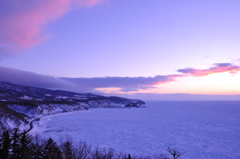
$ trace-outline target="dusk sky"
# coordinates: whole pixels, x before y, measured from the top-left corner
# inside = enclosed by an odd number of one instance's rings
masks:
[[[54,89],[62,89],[84,93],[88,92],[105,95],[111,95],[148,100],[240,100],[240,0],[152,0],[148,1],[142,0],[22,0],[0,0],[0,80],[25,85]]]

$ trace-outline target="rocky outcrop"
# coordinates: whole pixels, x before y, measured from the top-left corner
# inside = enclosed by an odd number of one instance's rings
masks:
[[[58,113],[70,112],[77,111],[88,110],[88,105],[83,103],[79,104],[71,104],[73,105],[65,104],[42,104],[38,106],[36,114],[39,115],[48,115]]]
[[[115,97],[109,97],[105,99],[94,99],[82,102],[71,103],[67,103],[63,104],[59,103],[44,102],[44,104],[40,102],[40,104],[36,104],[35,106],[27,105],[28,104],[23,105],[19,104],[9,104],[8,107],[13,110],[19,113],[25,114],[29,117],[34,117],[44,115],[48,115],[58,113],[70,112],[77,111],[87,110],[91,108],[100,108],[98,107],[105,108],[115,108],[136,107],[144,107],[145,105],[144,101],[138,100],[132,100],[123,98]]]

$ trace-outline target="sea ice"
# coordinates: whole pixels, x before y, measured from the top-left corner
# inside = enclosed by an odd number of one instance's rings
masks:
[[[235,159],[240,158],[240,102],[148,102],[149,107],[145,108],[118,109],[102,108],[91,109],[87,111],[74,112],[58,114],[42,117],[31,132],[37,132],[44,137],[51,137],[57,140],[70,135],[74,142],[84,141],[95,146],[104,147],[111,147],[118,151],[134,154],[150,155],[159,154],[167,154],[166,147],[170,146],[186,152],[181,158],[186,159],[192,158],[199,159]]]

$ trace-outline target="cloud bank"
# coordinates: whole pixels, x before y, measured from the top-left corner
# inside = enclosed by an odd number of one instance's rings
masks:
[[[74,6],[83,7],[91,7],[104,0],[0,0],[0,23],[1,21],[0,30],[0,53],[1,55],[1,50],[5,50],[10,51],[17,50],[25,48],[30,47],[43,41],[48,37],[41,34],[42,29],[46,26],[47,23],[58,18],[59,18]]]
[[[26,71],[23,71],[15,69],[4,67],[0,66],[0,81],[3,81],[21,85],[33,86],[36,87],[45,88],[56,89],[73,90],[76,88],[80,87],[71,83],[54,77],[50,76],[41,75],[34,73]]]
[[[123,97],[128,98],[136,99],[137,98],[147,101],[199,101],[197,102],[202,101],[239,101],[240,97],[240,94],[236,95],[217,95],[199,94],[186,94],[182,93],[172,94],[166,94],[148,93],[136,93],[134,94],[122,94]],[[116,94],[112,93],[111,96],[118,96],[118,94]],[[110,94],[105,94],[108,95]]]
[[[68,78],[64,77],[58,78],[50,76],[47,76],[25,71],[10,68],[2,67],[0,65],[0,81],[4,81],[22,85],[25,85],[45,88],[56,89],[61,89],[79,92],[85,92],[100,93],[98,88],[119,88],[119,91],[123,92],[139,91],[145,89],[150,89],[154,88],[160,84],[162,84],[175,81],[180,78],[183,78],[189,75],[196,77],[203,76],[207,76],[216,73],[222,73],[227,72],[232,73],[236,73],[240,71],[240,67],[229,63],[217,63],[212,67],[208,69],[199,69],[189,68],[176,70],[182,74],[174,75],[159,75],[152,77],[106,77],[84,78]]]
[[[93,89],[98,88],[103,88],[118,87],[122,89],[120,90],[124,92],[133,91],[137,91],[140,89],[149,89],[153,88],[157,85],[169,82],[175,81],[177,77],[181,77],[184,75],[167,75],[165,76],[161,75],[157,75],[159,76],[151,77],[107,77],[99,78],[101,77],[91,78],[59,78],[78,85],[83,85]]]
[[[205,76],[216,73],[224,73],[222,72],[237,73],[239,70],[240,72],[240,66],[237,66],[230,63],[216,63],[213,65],[215,66],[208,69],[196,69],[192,68],[178,69],[177,71],[181,73],[190,75],[198,77],[196,76]]]
[[[153,77],[105,77],[99,78],[101,77],[93,78],[58,78],[50,76],[42,75],[26,71],[19,70],[0,66],[0,81],[4,81],[13,83],[23,85],[38,87],[54,89],[61,89],[74,91],[81,92],[98,92],[94,89],[99,88],[118,87],[122,89],[120,90],[125,92],[130,91],[136,91],[140,89],[149,89],[159,84],[174,81],[177,77],[181,77],[181,75],[177,75],[161,76],[161,75]]]

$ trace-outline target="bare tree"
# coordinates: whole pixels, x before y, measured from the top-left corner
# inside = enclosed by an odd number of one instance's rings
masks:
[[[170,159],[170,157],[168,157],[168,156],[164,154],[159,154],[161,155],[157,155],[153,156],[153,159]]]
[[[114,157],[114,159],[127,159],[127,156],[129,156],[125,153],[119,152],[121,153],[116,153]]]
[[[173,159],[177,159],[180,158],[184,153],[185,155],[185,152],[181,152],[175,148],[168,147],[167,150],[173,157]]]
[[[107,148],[109,149],[96,147],[91,153],[91,158],[94,159],[113,159],[113,158],[115,154],[115,150],[112,148]]]
[[[91,145],[86,143],[87,142],[79,142],[78,144],[74,146],[73,153],[74,158],[80,159],[84,159],[88,158],[90,153],[91,153]]]

